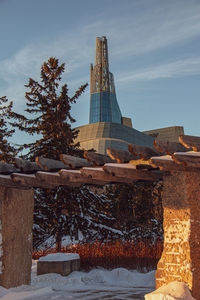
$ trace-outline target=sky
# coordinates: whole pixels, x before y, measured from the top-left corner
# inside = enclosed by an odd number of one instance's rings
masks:
[[[42,63],[52,56],[58,58],[60,63],[65,63],[65,71],[62,82],[68,84],[70,96],[83,84],[90,81],[90,64],[94,63],[95,53],[95,41],[97,36],[106,36],[108,41],[110,71],[114,74],[117,98],[123,116],[132,118],[133,127],[141,131],[172,126],[184,126],[185,134],[200,136],[200,122],[199,118],[200,100],[200,0],[100,0],[0,0],[0,96],[6,96],[14,102],[14,107],[17,112],[23,113],[26,101],[25,96],[25,85],[30,77],[36,80],[40,80],[40,70]],[[76,120],[75,126],[89,124],[89,114],[90,96],[88,87],[86,91],[72,107],[72,115]]]

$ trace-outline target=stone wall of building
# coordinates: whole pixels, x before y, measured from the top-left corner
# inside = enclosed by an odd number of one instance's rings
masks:
[[[200,241],[200,196],[199,192],[200,180],[200,174],[193,172],[172,172],[172,174],[165,177],[163,191],[163,210],[164,244],[164,248],[162,256],[157,266],[156,279],[156,288],[157,288],[172,281],[182,281],[187,283],[192,292],[193,297],[200,300],[200,292],[199,288],[200,276],[200,257],[199,253]]]
[[[153,138],[137,130],[121,124],[106,122],[100,122],[98,123],[94,123],[82,126],[76,128],[79,132],[78,136],[75,142],[79,142],[82,149],[88,150],[93,148],[99,153],[106,154],[106,149],[109,147],[124,150],[128,150],[128,144],[135,144],[145,146],[153,147]]]
[[[179,137],[180,135],[184,135],[184,128],[181,126],[174,126],[170,127],[162,128],[151,130],[146,131],[142,132],[144,133],[151,136],[155,139],[161,140],[162,141],[179,142]]]

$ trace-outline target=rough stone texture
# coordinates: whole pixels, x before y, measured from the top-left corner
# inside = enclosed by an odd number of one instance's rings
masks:
[[[0,218],[2,225],[2,272],[0,275],[0,285],[1,285],[7,288],[14,287],[24,284],[29,284],[30,280],[32,259],[32,235],[33,213],[34,202],[33,197],[33,190],[29,189],[25,190],[12,188],[0,187]]]
[[[174,172],[164,178],[163,197],[163,210],[164,244],[164,248],[162,256],[157,266],[156,279],[156,289],[172,281],[182,281],[188,284],[194,298],[200,299],[200,291],[199,287],[200,281],[200,257],[199,253],[200,239],[200,194],[199,190],[200,184],[200,174],[193,172]]]
[[[79,271],[80,269],[80,259],[72,259],[74,260],[62,261],[38,261],[37,268],[37,275],[40,275],[48,273],[57,273],[63,276],[67,276],[68,275],[73,271]]]

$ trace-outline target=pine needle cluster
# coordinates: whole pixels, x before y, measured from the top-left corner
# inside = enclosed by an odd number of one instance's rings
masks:
[[[75,154],[78,144],[74,144],[74,140],[78,134],[78,130],[72,129],[71,124],[75,122],[75,120],[71,115],[71,107],[85,90],[88,84],[86,83],[79,88],[71,98],[68,94],[68,88],[66,83],[60,87],[61,78],[65,68],[65,64],[64,63],[60,65],[58,59],[51,57],[48,61],[43,64],[41,68],[41,83],[38,82],[30,78],[29,83],[25,86],[28,90],[25,95],[27,100],[26,104],[27,108],[25,110],[28,116],[12,112],[12,118],[16,121],[11,124],[20,130],[31,135],[39,134],[39,138],[33,143],[23,145],[21,148],[28,149],[28,157],[33,159],[38,156],[43,156],[55,159],[59,159],[59,154],[63,153],[68,154]]]
[[[13,145],[9,142],[9,137],[10,139],[15,131],[14,129],[9,129],[9,125],[10,123],[9,121],[11,112],[12,112],[13,103],[12,102],[8,103],[8,99],[4,96],[0,98],[0,161],[9,163],[13,161],[13,159],[17,153],[17,151]]]

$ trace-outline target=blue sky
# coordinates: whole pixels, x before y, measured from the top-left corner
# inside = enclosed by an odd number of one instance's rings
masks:
[[[179,125],[184,126],[185,134],[200,135],[200,122],[199,118],[200,102],[200,0],[192,0],[92,0],[0,0],[0,97],[5,95],[14,102],[16,111],[23,112],[26,100],[24,96],[25,92],[24,84],[28,82],[29,76],[39,81],[41,64],[51,56],[57,57],[62,62],[66,62],[66,70],[62,81],[68,83],[70,95],[82,84],[90,81],[90,63],[94,63],[95,45],[96,36],[106,36],[108,40],[110,72],[114,73],[117,97],[123,116],[131,117],[135,129],[144,130]],[[72,108],[72,113],[76,120],[76,126],[87,124],[89,119],[89,86],[85,93]]]

